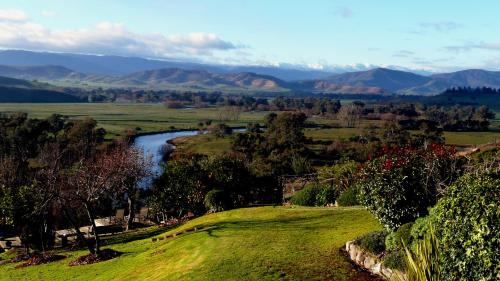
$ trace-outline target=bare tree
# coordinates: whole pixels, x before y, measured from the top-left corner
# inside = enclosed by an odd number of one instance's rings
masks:
[[[127,196],[129,213],[126,225],[126,230],[132,229],[135,216],[136,202],[137,201],[136,194],[141,181],[146,178],[152,176],[152,157],[144,155],[143,151],[135,146],[124,143],[119,143],[109,155],[113,160],[113,168],[115,169],[113,183],[120,192]]]
[[[341,107],[340,111],[337,113],[337,117],[342,123],[345,127],[347,127],[352,128],[357,126],[361,117],[362,109],[359,105],[353,104],[348,104],[350,105],[345,105]]]

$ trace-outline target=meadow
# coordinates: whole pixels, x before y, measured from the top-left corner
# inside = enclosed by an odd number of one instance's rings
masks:
[[[123,252],[122,256],[111,260],[90,265],[71,267],[67,264],[79,256],[87,253],[83,250],[58,252],[68,258],[56,262],[18,269],[11,263],[0,265],[0,280],[184,280],[360,280],[349,261],[339,250],[348,241],[368,232],[381,229],[380,225],[364,208],[358,207],[320,208],[296,207],[256,207],[232,210],[220,213],[206,215],[158,235],[159,229],[153,228],[142,235],[143,239],[120,237],[110,240],[107,247]],[[187,232],[179,236],[155,242],[145,236],[150,235],[157,238],[195,228],[203,228],[196,232]],[[136,235],[132,232],[128,235]]]
[[[153,132],[177,129],[197,129],[199,121],[210,120],[218,123],[223,113],[224,108],[208,108],[170,109],[161,104],[128,103],[102,103],[60,104],[35,104],[23,103],[9,104],[0,104],[0,113],[26,112],[32,117],[43,118],[55,113],[64,115],[76,119],[91,117],[98,121],[98,124],[107,130],[111,139],[121,135],[125,129],[135,129],[139,132]],[[446,143],[458,146],[473,146],[485,143],[489,143],[500,140],[500,115],[497,111],[496,118],[491,123],[492,130],[487,132],[444,132]],[[366,125],[381,125],[379,121],[363,120],[358,128],[308,128],[305,132],[307,137],[317,140],[326,140],[345,139],[358,134]],[[269,112],[263,111],[241,112],[238,120],[221,121],[233,127],[245,126],[248,122],[263,122],[264,118]],[[220,145],[228,142],[199,137],[195,137],[195,143],[190,144],[189,150],[202,151],[206,149],[219,149]],[[338,121],[330,118],[312,117],[307,121],[313,125],[339,126]],[[193,147],[200,144],[201,148]]]

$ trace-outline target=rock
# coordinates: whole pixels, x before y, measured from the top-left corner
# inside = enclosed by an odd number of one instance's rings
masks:
[[[365,255],[360,251],[359,251],[356,256],[356,260],[355,258],[356,263],[362,266],[363,266],[365,258]]]
[[[364,267],[370,270],[372,270],[372,269],[376,263],[376,261],[373,257],[367,256],[366,256],[364,260]]]

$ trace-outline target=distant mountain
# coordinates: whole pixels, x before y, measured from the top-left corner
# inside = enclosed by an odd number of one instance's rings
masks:
[[[312,70],[307,70],[268,66],[246,66],[218,65],[187,62],[172,60],[158,60],[133,57],[109,56],[87,55],[63,53],[36,52],[20,50],[6,50],[0,52],[0,64],[14,66],[53,65],[57,65],[85,74],[89,74],[109,76],[121,76],[131,74],[137,72],[149,70],[171,68],[177,68],[189,70],[202,70],[221,74],[226,73],[250,72],[265,75],[269,75],[274,76],[280,79],[289,81],[296,80],[324,78],[332,74],[331,72]]]
[[[340,85],[346,85],[360,87],[375,87],[383,89],[390,92],[398,92],[405,89],[415,87],[428,83],[433,79],[427,77],[408,72],[383,68],[378,68],[366,71],[345,73],[331,76],[323,79],[328,82]]]
[[[44,84],[6,77],[0,77],[0,103],[16,103],[20,102],[31,103],[31,102],[36,103],[42,102],[46,103],[71,102],[79,102],[81,100],[71,95],[46,88]]]
[[[67,77],[75,72],[71,70],[64,67],[52,65],[30,66],[12,66],[0,65],[0,76],[5,76],[17,78],[22,79],[28,79],[32,80],[37,79],[45,79],[47,80],[62,79]]]
[[[391,94],[414,95],[436,95],[451,87],[485,87],[500,88],[500,71],[489,71],[474,69],[426,76],[407,71],[382,68],[336,74],[315,70],[289,69],[280,67],[215,65],[185,62],[126,57],[34,52],[13,50],[0,51],[0,76],[43,81],[66,87],[95,87],[134,88],[160,90],[164,89],[206,91],[227,91],[232,92],[259,91],[283,93],[290,92],[301,92],[347,94]]]
[[[102,81],[114,85],[143,86],[150,88],[164,88],[170,86],[193,88],[211,90],[243,90],[266,91],[285,91],[289,90],[289,83],[275,77],[267,75],[261,75],[249,72],[221,74],[209,72],[202,70],[186,70],[175,68],[162,69],[143,71],[120,77],[113,78],[109,77]],[[97,81],[94,77],[91,81]]]
[[[456,72],[431,75],[430,77],[436,79],[444,80],[452,86],[464,87],[492,87],[496,88],[500,87],[500,71],[489,71],[478,69],[471,69],[469,70],[458,71]]]

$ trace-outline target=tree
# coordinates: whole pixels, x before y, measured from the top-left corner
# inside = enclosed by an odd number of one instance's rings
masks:
[[[115,149],[96,155],[89,159],[80,161],[74,171],[69,175],[68,182],[68,187],[64,192],[65,201],[76,205],[81,204],[86,212],[87,217],[93,229],[95,239],[93,247],[89,247],[90,253],[100,255],[100,237],[95,220],[97,218],[96,213],[97,206],[107,198],[112,197],[118,193],[122,187],[122,184],[127,181],[125,174],[126,169],[123,168],[124,163],[120,161],[116,161],[122,152]]]
[[[352,128],[357,126],[361,117],[362,110],[362,106],[357,104],[348,104],[350,105],[346,105],[342,106],[337,114],[337,117],[345,127],[347,127]]]
[[[114,174],[111,180],[111,184],[115,186],[127,197],[129,214],[126,224],[126,231],[132,228],[135,216],[136,204],[136,194],[138,190],[138,186],[143,179],[152,176],[152,158],[144,155],[142,150],[126,143],[118,143],[115,148],[113,148],[109,155],[113,164],[109,169],[114,169]]]

